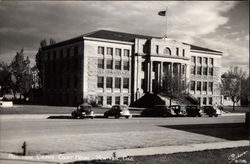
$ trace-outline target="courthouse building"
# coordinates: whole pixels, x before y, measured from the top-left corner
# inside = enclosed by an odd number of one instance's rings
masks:
[[[46,104],[53,105],[75,105],[81,102],[84,98],[98,102],[99,105],[129,104],[135,101],[141,97],[146,93],[160,93],[166,91],[179,91],[181,87],[199,100],[201,105],[217,104],[221,104],[221,98],[219,84],[221,62],[222,52],[192,45],[167,38],[156,37],[103,30],[99,30],[68,40],[57,43],[43,48],[44,72],[44,100]]]

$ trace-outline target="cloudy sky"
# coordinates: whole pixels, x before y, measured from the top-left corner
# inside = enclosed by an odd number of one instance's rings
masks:
[[[167,27],[168,37],[174,39],[192,44],[217,50],[223,51],[223,67],[222,71],[226,71],[229,66],[238,65],[248,72],[249,56],[249,2],[223,1],[178,1],[158,1],[148,1],[129,2],[125,1],[108,1],[100,2],[96,1],[70,2],[45,1],[41,2],[35,2],[28,1],[24,2],[0,2],[0,61],[10,62],[17,52],[24,47],[24,53],[30,57],[32,63],[34,63],[35,55],[39,46],[39,42],[43,39],[55,38],[56,42],[78,36],[85,33],[100,29],[108,29],[117,31],[158,36],[162,36],[166,30],[166,18],[157,15],[158,11],[167,9]]]

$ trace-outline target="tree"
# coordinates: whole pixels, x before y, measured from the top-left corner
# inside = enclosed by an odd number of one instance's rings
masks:
[[[4,96],[5,94],[10,92],[12,83],[11,78],[11,73],[9,67],[6,63],[2,62],[0,62],[0,97]]]
[[[221,84],[222,94],[226,96],[230,97],[233,103],[233,110],[235,110],[235,103],[237,103],[241,98],[241,81],[245,79],[246,75],[246,73],[241,69],[237,66],[233,67],[229,67],[231,68],[225,73],[221,76]]]
[[[32,80],[32,76],[30,70],[30,61],[28,57],[25,60],[24,57],[24,53],[23,55],[24,50],[22,48],[21,51],[17,53],[10,65],[11,77],[12,84],[11,88],[14,95],[15,100],[16,98],[16,94],[19,93],[25,97],[23,98],[27,98],[29,91],[31,88]]]
[[[52,38],[50,38],[50,45],[56,44],[56,41]]]

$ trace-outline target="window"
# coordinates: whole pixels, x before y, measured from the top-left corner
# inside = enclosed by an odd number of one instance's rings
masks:
[[[112,88],[112,77],[107,77],[106,80],[106,88]]]
[[[196,62],[196,57],[194,56],[191,57],[191,62],[195,64]]]
[[[116,60],[115,63],[115,69],[120,70],[121,70],[121,61],[120,60]]]
[[[156,45],[156,54],[159,54],[159,47],[160,46]]]
[[[209,101],[209,105],[212,105],[212,97],[209,97],[208,100]]]
[[[197,97],[198,103],[199,105],[201,102],[201,98],[199,97]]]
[[[123,70],[129,70],[129,61],[124,61],[123,64]]]
[[[171,51],[167,46],[164,50],[164,54],[169,55],[171,55]]]
[[[117,56],[121,56],[121,49],[120,48],[116,48],[115,51],[115,55]]]
[[[120,96],[116,96],[115,99],[115,103],[116,105],[120,105]]]
[[[203,100],[203,105],[206,105],[207,98],[204,97]]]
[[[209,75],[213,76],[213,68],[211,66],[209,69]]]
[[[203,82],[203,91],[207,91],[207,82]]]
[[[98,96],[98,105],[103,105],[103,96]]]
[[[141,71],[145,71],[145,67],[146,63],[144,62],[142,62],[141,65]]]
[[[201,82],[199,80],[197,83],[197,90],[200,91],[201,91]]]
[[[78,47],[74,47],[74,56],[77,56],[78,54]]]
[[[209,82],[209,88],[208,88],[211,93],[213,90],[213,82]]]
[[[74,88],[76,89],[78,85],[78,77],[76,75],[74,78]]]
[[[213,58],[209,58],[209,64],[212,65],[214,64],[214,62]]]
[[[190,88],[193,92],[195,89],[195,81],[191,81],[191,85]]]
[[[182,54],[184,58],[185,56],[185,49],[183,49]]]
[[[121,78],[115,78],[115,88],[119,88],[120,90],[121,86]]]
[[[99,88],[103,88],[104,84],[104,77],[98,77],[97,80],[97,87]]]
[[[197,75],[201,75],[202,69],[201,65],[200,67],[199,65],[197,68]]]
[[[198,57],[197,60],[200,65],[202,62],[202,58],[200,57]]]
[[[56,51],[54,51],[53,54],[53,60],[56,60]]]
[[[207,70],[208,68],[207,67],[203,67],[203,75],[207,75],[208,71]]]
[[[203,63],[206,64],[208,64],[208,58],[206,57],[203,58]]]
[[[107,96],[107,105],[112,105],[112,96]]]
[[[176,55],[179,56],[179,48],[177,46],[176,51]]]
[[[124,96],[123,100],[123,104],[126,105],[128,105],[128,96]]]
[[[196,67],[195,66],[191,66],[191,74],[195,75],[196,73]]]
[[[66,85],[66,89],[69,89],[70,87],[70,77],[67,77]]]
[[[98,54],[100,54],[104,55],[104,47],[98,46]]]
[[[141,89],[145,89],[145,80],[143,79],[141,79]]]
[[[60,52],[60,58],[63,58],[63,49],[61,49]]]
[[[113,55],[113,48],[109,47],[107,47],[107,55]]]
[[[67,48],[67,57],[70,57],[70,48]]]
[[[113,68],[113,64],[112,59],[107,59],[106,62],[106,68],[108,69],[112,69]]]
[[[129,87],[129,78],[123,78],[123,88],[128,89]]]
[[[129,50],[128,49],[124,49],[124,55],[125,57],[129,57]]]
[[[104,67],[104,59],[98,59],[98,68],[99,68],[103,69]]]

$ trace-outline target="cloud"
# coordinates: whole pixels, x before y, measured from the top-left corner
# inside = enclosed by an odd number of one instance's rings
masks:
[[[27,53],[33,61],[36,53],[39,46],[39,42],[45,38],[53,38],[57,41],[68,39],[92,31],[103,28],[113,30],[142,34],[157,36],[163,36],[167,29],[168,35],[170,38],[191,43],[195,43],[199,45],[210,46],[213,48],[223,49],[229,45],[240,50],[240,46],[235,47],[227,40],[227,36],[224,36],[226,41],[207,37],[212,33],[216,33],[220,27],[224,27],[224,30],[232,30],[232,26],[228,25],[229,17],[225,14],[235,7],[237,3],[233,1],[181,1],[107,1],[84,1],[58,2],[54,1],[40,2],[27,2],[17,2],[13,3],[7,2],[2,2],[0,8],[0,18],[2,25],[0,28],[0,43],[1,41],[0,50],[1,60],[10,61],[14,56],[15,52],[23,48],[29,51]],[[161,10],[165,10],[167,6],[167,19],[156,14]],[[215,41],[222,41],[221,45],[212,43]],[[228,49],[228,57],[231,52]],[[249,41],[249,37],[244,39]],[[209,41],[203,41],[207,38]]]

